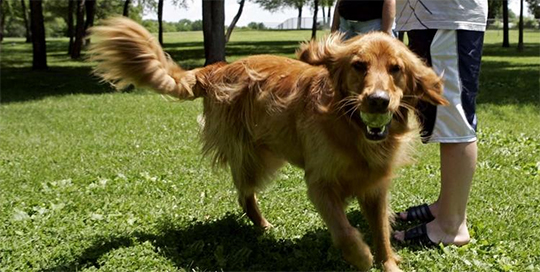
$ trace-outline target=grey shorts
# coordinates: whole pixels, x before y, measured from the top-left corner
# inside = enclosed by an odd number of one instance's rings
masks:
[[[345,18],[341,17],[340,18],[339,32],[345,33],[345,39],[349,39],[357,35],[363,34],[374,31],[380,31],[382,27],[382,19],[377,19],[366,21],[356,21],[344,19]]]

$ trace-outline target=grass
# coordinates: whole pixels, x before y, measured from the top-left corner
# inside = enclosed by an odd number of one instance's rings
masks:
[[[176,103],[142,90],[118,94],[88,75],[93,64],[69,60],[65,53],[66,39],[51,39],[48,43],[50,71],[43,72],[31,71],[31,46],[20,39],[7,39],[2,43],[0,127],[0,271],[102,271],[301,270],[353,270],[332,246],[326,228],[307,198],[302,171],[291,166],[283,169],[272,186],[260,196],[262,211],[276,227],[267,233],[258,232],[240,212],[229,174],[224,170],[212,170],[207,161],[200,157],[196,117],[201,111],[200,101]],[[468,246],[430,249],[395,246],[404,261],[401,267],[407,271],[540,271],[540,222],[537,215],[540,207],[540,92],[540,32],[525,32],[526,51],[519,54],[514,47],[506,49],[500,47],[501,36],[496,31],[488,31],[486,38],[481,78],[481,92],[478,101],[480,155],[468,211],[472,241]],[[399,171],[392,190],[392,207],[396,210],[436,198],[439,187],[437,145],[419,146],[417,163]],[[267,53],[292,56],[299,41],[309,38],[310,32],[246,32],[235,32],[226,52],[230,61],[251,54]],[[165,49],[186,68],[203,65],[202,33],[167,33]],[[372,237],[355,204],[351,204],[348,213],[351,222],[361,229],[370,243]],[[510,39],[517,40],[515,32]]]

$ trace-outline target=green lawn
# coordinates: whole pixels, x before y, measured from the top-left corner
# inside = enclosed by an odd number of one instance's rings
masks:
[[[48,43],[50,71],[31,72],[31,46],[20,39],[6,39],[1,45],[0,170],[0,271],[102,271],[301,270],[353,270],[332,246],[326,228],[307,198],[302,170],[291,167],[284,168],[273,185],[260,195],[261,209],[275,228],[263,234],[254,228],[239,209],[230,177],[226,170],[212,170],[208,161],[200,156],[196,117],[201,111],[201,101],[177,103],[142,90],[118,94],[89,75],[92,63],[72,61],[65,55],[66,39],[51,39]],[[435,249],[395,247],[404,260],[401,266],[405,271],[540,271],[540,222],[538,216],[540,202],[540,32],[525,32],[526,51],[520,54],[516,50],[517,33],[511,33],[512,48],[500,48],[502,33],[490,30],[486,37],[481,78],[481,93],[478,99],[480,155],[468,212],[473,241],[467,246]],[[438,192],[438,147],[434,145],[419,146],[417,163],[399,171],[392,190],[392,207],[396,210],[435,199]],[[293,56],[299,41],[309,39],[310,31],[262,32],[234,31],[226,56],[230,62],[246,55],[266,53]],[[203,65],[202,32],[165,34],[166,50],[185,67],[191,68]],[[369,231],[356,206],[351,204],[348,214],[352,222],[360,228],[371,243]]]

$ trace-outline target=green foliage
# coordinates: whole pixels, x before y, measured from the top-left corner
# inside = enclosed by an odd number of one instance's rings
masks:
[[[310,2],[311,1],[305,0],[254,0],[254,3],[256,3],[261,7],[266,10],[273,11],[277,11],[281,9],[289,7],[298,9],[301,8]]]
[[[247,26],[247,28],[254,30],[265,30],[266,28],[266,26],[262,23],[250,22]]]
[[[502,16],[502,7],[503,1],[501,0],[488,0],[488,18],[497,18]]]
[[[114,16],[122,15],[124,3],[124,1],[102,1],[98,0],[96,3],[96,19],[102,19]],[[135,8],[131,7],[130,12],[130,14],[140,12],[140,11]]]
[[[0,266],[2,271],[286,271],[353,271],[333,246],[326,228],[307,198],[302,170],[287,166],[278,174],[273,185],[260,195],[261,209],[275,227],[264,234],[251,225],[238,206],[234,187],[226,170],[211,170],[208,162],[201,157],[197,119],[202,109],[202,101],[174,102],[140,89],[127,93],[115,92],[90,75],[93,63],[71,61],[65,54],[67,39],[48,39],[50,71],[31,71],[31,46],[22,39],[7,38],[2,44],[1,72],[2,102],[0,114]],[[401,268],[406,271],[540,271],[540,221],[536,219],[540,205],[540,129],[539,114],[540,32],[525,31],[525,52],[519,53],[513,48],[501,48],[499,31],[489,31],[486,35],[478,103],[479,127],[479,160],[468,209],[468,222],[473,240],[466,246],[427,249],[394,245],[403,260]],[[398,171],[392,190],[391,207],[397,210],[436,199],[439,187],[438,150],[437,145],[419,145],[416,163]],[[310,31],[268,31],[238,31],[227,45],[228,60],[233,61],[248,55],[267,53],[293,57],[299,42],[310,38]],[[165,34],[165,50],[185,68],[203,66],[202,32],[191,31]],[[352,203],[347,211],[351,222],[363,232],[368,243],[372,244],[372,236],[356,204]],[[511,41],[517,41],[517,31],[511,31]]]
[[[4,20],[4,37],[24,37],[26,33],[26,29],[24,25],[23,16],[22,6],[20,1],[2,1],[2,8],[3,16],[5,16]],[[28,17],[29,19],[29,10],[27,5],[27,9]]]
[[[183,19],[176,23],[163,21],[162,23],[163,25],[163,32],[170,32],[191,31],[198,31],[202,30],[202,20],[191,21],[187,19]],[[144,20],[142,24],[152,33],[157,33],[159,28],[158,21],[156,20]]]
[[[528,8],[533,17],[537,19],[540,19],[540,0],[525,0],[528,4]]]
[[[45,31],[47,37],[64,37],[67,33],[68,1],[64,0],[47,0],[43,2],[43,7]],[[8,0],[2,2],[3,11],[6,13],[4,36],[9,37],[24,37],[27,33],[24,25],[21,0]],[[109,17],[121,15],[123,10],[123,1],[96,1],[96,21]],[[130,18],[138,22],[142,22],[142,17],[143,5],[132,5],[130,8]],[[28,16],[28,20],[30,20],[30,13],[28,0],[25,0]],[[76,19],[74,13],[74,25]]]

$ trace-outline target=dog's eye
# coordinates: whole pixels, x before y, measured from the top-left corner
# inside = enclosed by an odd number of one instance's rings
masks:
[[[367,70],[367,64],[366,62],[358,61],[359,62],[354,62],[352,65],[354,69],[360,72],[361,72],[365,73]]]
[[[390,65],[389,72],[392,73],[397,73],[401,71],[401,67],[398,65],[392,65],[391,67]]]

